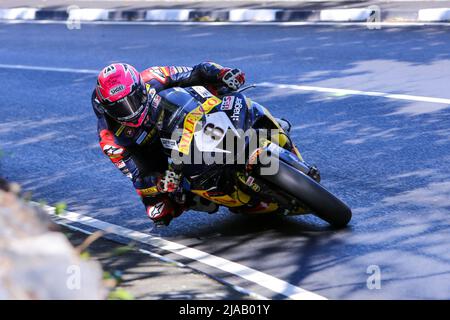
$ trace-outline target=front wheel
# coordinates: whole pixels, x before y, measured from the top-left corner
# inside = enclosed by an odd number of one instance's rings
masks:
[[[313,212],[313,214],[324,220],[333,226],[339,228],[345,227],[351,219],[352,213],[349,207],[318,183],[311,178],[283,161],[275,159],[279,164],[279,169],[274,175],[260,175],[260,177],[277,189],[282,191],[294,197],[309,207]]]

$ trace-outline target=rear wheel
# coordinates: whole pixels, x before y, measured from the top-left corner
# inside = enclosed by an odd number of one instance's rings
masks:
[[[324,220],[333,226],[339,228],[345,227],[351,219],[352,213],[349,207],[318,183],[311,178],[283,161],[279,160],[279,169],[274,175],[260,175],[260,177],[270,184],[277,188],[294,197],[309,207],[313,212],[313,214]]]

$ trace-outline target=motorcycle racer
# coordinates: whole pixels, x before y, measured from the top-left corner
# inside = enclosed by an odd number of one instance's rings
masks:
[[[183,201],[177,201],[173,195],[178,188],[180,180],[176,173],[170,170],[167,157],[164,153],[155,125],[150,116],[149,108],[158,108],[158,98],[152,99],[160,91],[171,87],[204,86],[214,94],[219,94],[223,90],[238,90],[245,82],[245,75],[241,70],[223,67],[213,62],[204,62],[192,67],[178,66],[151,67],[139,73],[132,65],[124,63],[115,63],[106,67],[99,73],[96,86],[91,99],[93,108],[98,120],[98,130],[99,142],[103,152],[122,173],[130,178],[137,192],[146,208],[147,215],[157,225],[163,224],[168,225],[173,217],[179,216],[185,209]]]

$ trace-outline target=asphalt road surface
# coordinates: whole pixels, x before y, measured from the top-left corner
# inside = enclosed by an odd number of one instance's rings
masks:
[[[0,160],[0,175],[21,183],[25,189],[32,192],[35,200],[43,199],[50,203],[65,201],[70,210],[91,215],[101,220],[166,238],[256,269],[310,291],[332,299],[450,298],[450,111],[448,102],[425,99],[372,96],[363,93],[368,91],[450,99],[450,33],[446,27],[369,29],[354,27],[207,26],[166,25],[156,26],[91,25],[83,24],[81,30],[68,30],[64,24],[0,24],[0,145],[3,154]],[[347,229],[336,231],[312,216],[290,217],[245,217],[222,210],[214,215],[196,212],[187,212],[172,222],[169,228],[154,231],[131,185],[101,152],[97,142],[95,117],[90,104],[90,97],[95,81],[95,73],[78,73],[73,70],[98,70],[113,61],[125,61],[141,69],[154,65],[190,65],[209,60],[245,70],[249,84],[267,82],[360,90],[363,95],[338,91],[334,93],[261,87],[248,92],[250,96],[270,109],[275,116],[289,118],[293,124],[292,135],[306,159],[321,168],[323,184],[353,208],[354,217]],[[271,298],[284,298],[256,285],[199,264],[203,269]],[[381,271],[381,287],[369,290],[367,283],[371,270]]]

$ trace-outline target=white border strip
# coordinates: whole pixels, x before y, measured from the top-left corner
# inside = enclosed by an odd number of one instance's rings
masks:
[[[94,8],[82,8],[84,9],[77,8],[73,8],[69,10],[68,11],[68,16],[67,21],[91,21],[104,20],[108,20],[110,10]]]
[[[318,21],[308,23],[316,24],[321,21],[346,22],[363,21],[367,21],[371,12],[371,8],[348,8],[346,9],[328,9],[320,10],[320,16]],[[276,13],[284,11],[283,9],[240,9],[222,10],[218,9],[217,12],[227,11],[229,15],[229,21],[233,22],[244,21],[271,22],[276,22]],[[110,17],[110,13],[120,12],[120,10],[97,8],[69,8],[67,11],[69,15],[68,21],[97,21],[101,20],[115,22],[114,17]],[[189,13],[193,11],[203,11],[200,9],[151,9],[146,11],[145,16],[145,20],[158,21],[189,21]],[[0,8],[0,20],[34,20],[36,17],[36,12],[43,9],[34,8],[21,7],[17,8]],[[420,9],[417,11],[418,21],[446,21],[450,20],[450,8],[430,8],[428,9]],[[134,21],[130,23],[138,23]]]
[[[253,21],[268,22],[276,20],[276,13],[281,10],[275,9],[233,9],[229,11],[229,21],[235,22],[242,21]]]
[[[450,26],[450,22],[316,22],[308,21],[274,22],[212,22],[190,21],[183,22],[169,21],[91,21],[81,22],[87,25],[111,25],[134,26],[142,25],[143,26],[168,25],[195,26],[212,26],[216,27],[225,26],[258,26],[262,27],[267,26],[292,27],[309,26],[362,27],[370,27],[372,30],[380,27],[410,27],[441,26]],[[50,24],[68,24],[68,21],[42,20],[0,20],[0,24]]]
[[[421,21],[449,21],[450,19],[450,8],[432,8],[428,9],[422,9],[418,11],[418,20]]]
[[[311,86],[299,85],[281,84],[266,82],[254,84],[258,87],[284,89],[303,91],[308,91],[346,95],[357,95],[377,97],[399,100],[415,101],[450,105],[450,99],[444,98],[438,98],[412,95],[388,93],[369,91],[365,91],[349,89],[331,88],[327,87]],[[43,71],[56,72],[69,73],[92,74],[98,74],[99,71],[91,69],[84,69],[62,68],[53,67],[35,66],[19,65],[0,64],[0,69],[11,69],[28,70]]]
[[[329,9],[320,11],[320,21],[335,21],[339,22],[350,21],[367,21],[371,14],[372,10],[365,8],[357,8],[353,9]]]
[[[16,19],[25,20],[34,20],[36,15],[36,11],[39,9],[33,8],[20,7],[18,8],[4,9],[0,9],[0,19],[9,20],[18,20]]]
[[[152,10],[147,10],[145,16],[145,20],[154,21],[188,21],[189,19],[189,15],[192,10],[190,9],[150,9]]]
[[[41,207],[50,215],[64,219],[100,230],[144,244],[159,248],[176,254],[237,276],[288,298],[296,300],[326,300],[326,298],[319,295],[296,286],[267,274],[223,258],[164,239],[106,222],[89,216],[67,211],[58,215],[55,214],[55,208],[47,205]],[[40,204],[33,203],[35,206]]]

